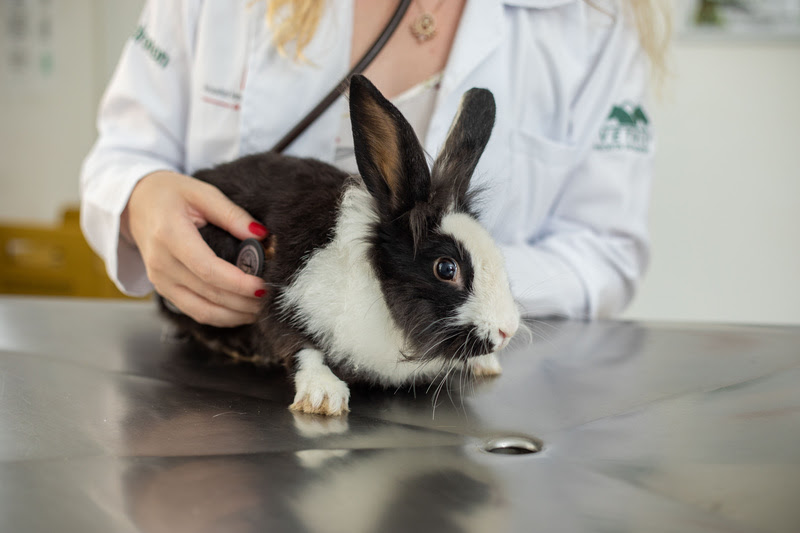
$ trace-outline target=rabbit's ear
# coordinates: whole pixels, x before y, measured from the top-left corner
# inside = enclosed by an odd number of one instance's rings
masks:
[[[488,89],[472,88],[463,95],[459,109],[446,139],[444,147],[433,165],[432,180],[436,187],[442,187],[449,190],[456,202],[462,203],[469,188],[471,178],[491,134],[494,125],[496,110],[494,98]]]
[[[350,109],[356,159],[359,171],[369,191],[378,201],[382,208],[388,208],[391,215],[409,211],[418,202],[427,200],[430,192],[430,174],[423,150],[412,128],[395,106],[386,99],[367,78],[357,75],[352,77],[350,85]]]

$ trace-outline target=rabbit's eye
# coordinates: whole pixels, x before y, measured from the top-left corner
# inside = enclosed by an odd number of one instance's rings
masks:
[[[437,278],[443,281],[456,281],[458,274],[458,265],[454,259],[444,257],[446,258],[438,258],[434,264],[434,272]]]

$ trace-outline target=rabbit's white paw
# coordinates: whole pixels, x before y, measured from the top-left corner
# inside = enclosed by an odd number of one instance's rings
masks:
[[[298,369],[295,375],[296,395],[290,409],[304,413],[337,416],[349,411],[349,390],[346,384],[334,375],[332,371],[324,364],[323,354],[317,350],[311,349],[303,349],[296,356]]]
[[[475,377],[499,376],[502,372],[502,369],[496,355],[492,353],[486,355],[470,359],[468,364],[472,374]]]

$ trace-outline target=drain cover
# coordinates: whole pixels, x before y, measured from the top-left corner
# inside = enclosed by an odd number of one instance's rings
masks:
[[[484,451],[495,454],[506,455],[520,455],[537,453],[542,450],[543,445],[541,441],[530,437],[514,436],[506,436],[504,437],[496,437],[489,439],[484,442],[482,447]]]

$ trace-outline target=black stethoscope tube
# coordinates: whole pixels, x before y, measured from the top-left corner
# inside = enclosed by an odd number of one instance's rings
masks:
[[[366,53],[337,85],[301,120],[281,139],[272,147],[270,151],[279,153],[283,151],[319,116],[342,94],[348,89],[352,75],[361,73],[372,62],[394,32],[410,5],[412,0],[402,0],[392,17],[382,32]]]

